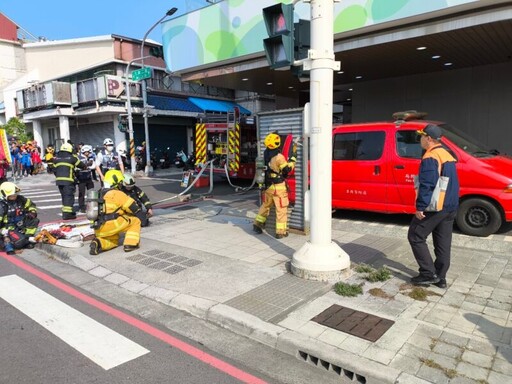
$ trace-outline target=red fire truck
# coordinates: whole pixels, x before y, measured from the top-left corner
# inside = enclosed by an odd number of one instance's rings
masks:
[[[241,116],[239,110],[235,107],[233,112],[229,112],[226,114],[206,114],[200,117],[198,122],[195,127],[195,161],[196,167],[211,161],[215,173],[225,174],[227,172],[230,178],[253,179],[255,172],[255,160],[257,156],[258,143],[255,124],[253,118]]]

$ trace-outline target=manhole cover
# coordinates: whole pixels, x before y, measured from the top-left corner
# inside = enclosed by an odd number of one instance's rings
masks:
[[[378,340],[394,323],[393,321],[363,312],[344,307],[337,305],[333,305],[313,318],[311,320],[328,327],[374,342]]]

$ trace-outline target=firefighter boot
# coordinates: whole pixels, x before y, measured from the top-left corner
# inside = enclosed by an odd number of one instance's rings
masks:
[[[76,219],[76,214],[75,212],[67,213],[69,212],[64,212],[62,215],[62,219],[65,220],[71,220]]]
[[[97,255],[102,252],[100,241],[98,239],[94,239],[91,241],[89,254],[92,255]]]
[[[283,234],[279,233],[275,235],[276,239],[281,239],[288,236],[289,235],[288,232],[287,232]]]
[[[124,245],[124,251],[126,252],[130,252],[134,250],[139,248],[139,247],[138,243],[137,245]]]
[[[253,232],[255,232],[257,234],[261,234],[263,231],[262,227],[256,224],[253,224]]]

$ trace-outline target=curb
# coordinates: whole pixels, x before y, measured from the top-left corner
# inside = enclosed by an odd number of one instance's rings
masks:
[[[75,267],[115,285],[153,300],[186,312],[193,316],[212,323],[236,334],[241,335],[295,357],[313,366],[357,383],[378,384],[413,383],[422,384],[428,382],[395,369],[346,351],[341,352],[338,348],[295,331],[264,321],[257,317],[214,301],[198,297],[148,285],[107,269],[80,255],[75,255],[65,248],[39,243],[36,248],[52,258]]]

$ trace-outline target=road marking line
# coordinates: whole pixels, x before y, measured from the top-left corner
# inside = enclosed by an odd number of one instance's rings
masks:
[[[56,198],[58,199],[50,199],[40,200],[36,200],[32,199],[32,201],[38,204],[41,203],[46,202],[61,201],[61,198]],[[38,207],[39,209],[39,206]]]
[[[155,327],[93,298],[83,293],[22,261],[18,258],[0,252],[0,256],[18,267],[52,285],[66,293],[134,327],[191,356],[235,378],[244,383],[251,384],[268,384],[263,380],[258,378],[234,366],[199,349],[194,346],[174,337]]]
[[[146,354],[148,350],[130,340],[71,307],[50,295],[16,275],[0,276],[0,297],[22,312],[98,365],[107,370]]]
[[[54,205],[46,206],[41,206],[37,205],[37,209],[49,209],[58,208],[62,208],[62,204],[58,205]]]
[[[56,194],[60,194],[60,192],[53,190],[43,190],[39,191],[29,190],[31,191],[23,192],[23,195],[32,196],[42,195],[49,194],[53,195]]]

